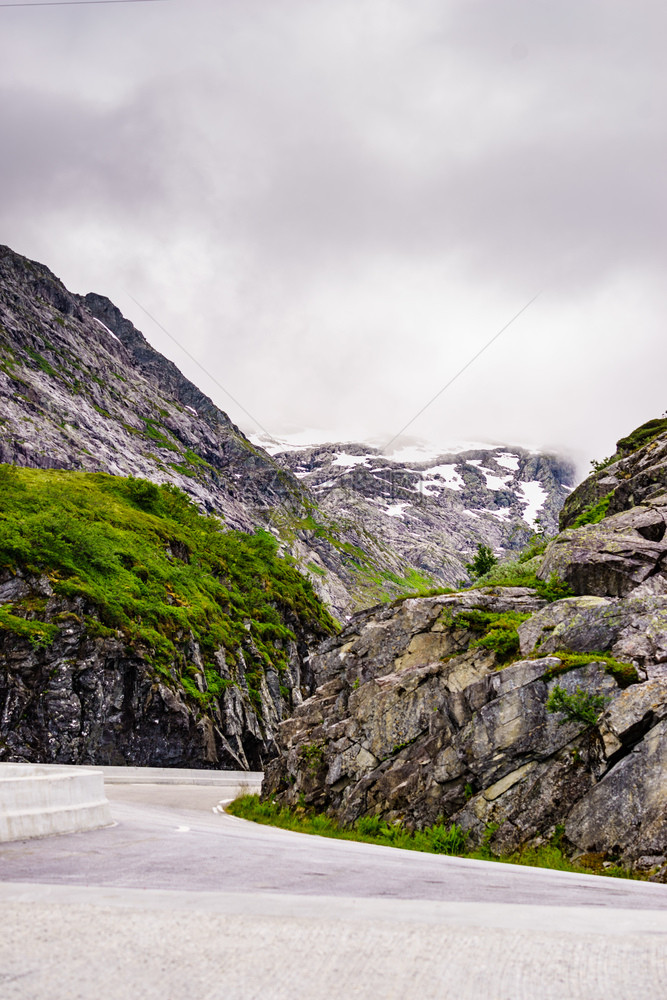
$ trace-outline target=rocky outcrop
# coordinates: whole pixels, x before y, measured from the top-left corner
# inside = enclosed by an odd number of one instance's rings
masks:
[[[667,503],[667,420],[657,420],[644,425],[617,443],[617,452],[612,459],[602,464],[573,491],[563,507],[560,516],[560,530],[571,527],[597,503],[603,499],[606,504],[606,514],[610,516],[638,507],[665,507]]]
[[[648,856],[657,867],[667,854],[667,776],[663,728],[667,719],[667,673],[655,660],[667,661],[660,621],[667,610],[666,598],[614,600],[594,597],[566,599],[548,605],[527,588],[490,588],[408,601],[355,616],[339,637],[325,641],[310,662],[318,688],[279,729],[280,756],[268,766],[263,794],[294,805],[300,801],[333,814],[346,824],[368,814],[420,828],[443,817],[464,827],[472,844],[484,842],[497,852],[509,852],[529,844],[542,843],[563,827],[574,852],[597,852],[639,867]],[[605,708],[595,724],[546,710],[548,700],[557,685],[569,695],[603,699]],[[504,667],[491,643],[484,646],[481,628],[517,626],[523,658]],[[633,657],[638,673],[595,658],[606,649]],[[570,660],[560,650],[566,646],[592,655]],[[654,638],[646,638],[653,622]]]
[[[215,697],[206,697],[210,672],[206,670],[198,641],[187,635],[176,646],[174,665],[189,664],[200,698],[191,697],[175,680],[177,670],[165,668],[157,672],[151,650],[130,646],[121,632],[102,627],[96,616],[96,609],[83,599],[65,599],[55,595],[47,576],[0,574],[0,604],[9,603],[13,611],[38,605],[40,621],[58,627],[49,641],[15,633],[0,623],[0,760],[18,762],[130,765],[261,770],[275,751],[275,732],[280,721],[311,691],[306,648],[317,640],[317,634],[301,624],[296,616],[288,623],[297,638],[285,642],[287,669],[280,674],[269,668],[260,678],[258,692],[251,694],[245,670],[251,649],[239,650],[233,662],[222,647],[213,658],[222,691]]]
[[[565,599],[549,605],[519,626],[520,648],[524,655],[551,655],[559,650],[608,652],[617,660],[636,664],[640,669],[667,662],[667,596],[649,595],[637,595],[618,600],[611,598],[588,596]]]
[[[667,494],[664,495],[664,503],[638,506],[614,515],[605,517],[600,522],[562,531],[547,549],[539,574],[544,580],[554,573],[570,585],[576,594],[594,594],[616,596],[625,596],[649,579],[659,577],[667,584],[667,540],[666,536]]]

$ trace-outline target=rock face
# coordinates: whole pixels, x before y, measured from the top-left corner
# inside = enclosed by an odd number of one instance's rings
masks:
[[[363,444],[330,444],[282,452],[270,445],[277,461],[287,466],[317,498],[319,507],[333,523],[344,525],[353,520],[430,580],[449,587],[468,577],[465,565],[481,540],[501,555],[522,549],[537,524],[549,535],[558,529],[558,513],[569,494],[575,471],[569,462],[555,455],[536,454],[517,447],[474,448],[436,455],[414,453],[409,461],[386,455]]]
[[[263,794],[291,804],[303,801],[349,822],[373,814],[419,827],[443,817],[464,827],[472,844],[486,843],[500,854],[546,840],[564,826],[566,839],[578,852],[602,852],[629,865],[651,856],[654,866],[664,863],[667,846],[667,667],[664,626],[667,598],[626,599],[574,598],[547,604],[532,591],[521,588],[488,588],[425,599],[412,599],[355,616],[339,637],[325,641],[310,662],[318,688],[279,729],[280,756],[269,765]],[[517,616],[523,658],[503,668],[495,651],[481,644],[475,614]],[[578,691],[604,699],[605,708],[595,725],[547,711],[547,700],[557,685],[573,697]],[[608,650],[635,660],[637,677],[610,674],[607,663],[594,657]],[[591,653],[589,662],[581,655],[573,667],[559,652],[566,647]]]
[[[560,517],[561,532],[548,547],[540,572],[544,580],[553,572],[569,584],[576,594],[626,596],[640,586],[649,587],[655,592],[667,592],[667,431],[664,420],[651,422],[618,443],[617,460],[599,469],[573,492],[563,508]],[[631,450],[633,446],[645,439],[646,433],[654,434],[646,443]]]
[[[261,678],[257,704],[251,701],[242,654],[232,666],[221,650],[216,659],[217,672],[227,684],[221,697],[203,707],[156,672],[149,653],[130,649],[119,631],[100,638],[91,617],[92,610],[82,599],[68,600],[54,594],[48,578],[0,573],[0,603],[41,602],[40,620],[58,625],[56,637],[48,643],[35,642],[0,628],[0,760],[19,762],[129,765],[260,770],[275,753],[275,731],[287,708],[286,693],[297,704],[311,689],[306,647],[316,641],[316,634],[303,628],[296,617],[289,623],[297,638],[286,644],[288,671],[280,676],[269,669]],[[176,655],[185,662],[199,665],[201,682],[206,680],[199,643],[184,636]]]
[[[74,295],[45,267],[0,246],[0,462],[33,467],[99,471],[174,484],[191,496],[202,510],[222,516],[229,527],[248,531],[260,525],[275,534],[338,617],[392,595],[465,577],[464,563],[480,541],[498,547],[518,544],[529,528],[521,513],[538,509],[553,520],[566,495],[572,469],[556,459],[499,449],[453,460],[452,470],[433,468],[414,473],[399,463],[393,471],[393,485],[382,484],[381,461],[368,460],[369,496],[346,476],[330,491],[324,488],[327,462],[321,457],[298,458],[313,465],[315,476],[301,471],[290,456],[275,458],[249,440],[216,405],[157,352],[108,299],[98,294]],[[410,500],[424,501],[418,509],[397,500],[378,508],[369,497],[399,490],[404,479],[409,485]],[[463,504],[458,499],[458,478],[465,485]]]

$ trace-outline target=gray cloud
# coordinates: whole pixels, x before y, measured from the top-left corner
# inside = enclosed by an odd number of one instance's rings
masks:
[[[195,380],[202,378],[126,297],[130,290],[267,425],[279,431],[300,425],[342,436],[388,437],[543,285],[545,295],[413,429],[433,439],[482,437],[566,446],[592,456],[610,450],[617,436],[665,408],[662,384],[665,244],[664,168],[667,73],[661,48],[667,14],[657,2],[501,0],[421,0],[409,6],[396,0],[199,2],[117,9],[2,12],[6,52],[0,68],[1,204],[5,241],[48,264],[74,288],[106,292]]]

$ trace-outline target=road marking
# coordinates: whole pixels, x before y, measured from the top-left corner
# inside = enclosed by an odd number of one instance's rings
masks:
[[[180,826],[176,828],[176,832],[190,832],[191,828],[188,826]]]

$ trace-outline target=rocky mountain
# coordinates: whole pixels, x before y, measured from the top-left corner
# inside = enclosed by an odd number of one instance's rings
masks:
[[[452,453],[428,454],[414,448],[409,460],[400,455],[390,456],[361,444],[331,444],[286,451],[272,448],[277,461],[289,469],[316,498],[320,510],[332,524],[363,526],[363,533],[379,540],[426,579],[449,587],[468,577],[465,564],[481,539],[500,556],[522,549],[536,529],[551,535],[557,530],[559,512],[571,491],[575,470],[570,462],[558,456],[531,452],[521,448],[472,446]]]
[[[569,851],[598,865],[620,863],[667,882],[667,566],[665,542],[667,503],[667,426],[650,435],[642,428],[629,437],[630,445],[573,492],[562,513],[564,530],[529,561],[502,567],[481,588],[401,601],[354,615],[340,635],[325,641],[310,661],[316,690],[278,730],[279,755],[269,766],[262,794],[288,804],[304,803],[348,822],[370,814],[418,828],[444,818],[465,830],[470,842],[501,854],[556,839]],[[575,596],[565,596],[557,576],[568,582]],[[532,576],[532,587],[518,585]]]
[[[278,557],[276,540],[267,532],[225,531],[218,517],[203,517],[181,491],[142,480],[74,471],[39,470],[0,465],[0,760],[35,762],[122,764],[260,769],[275,752],[275,728],[312,689],[308,663],[308,650],[336,628],[308,582],[288,559]]]
[[[565,497],[573,472],[565,462],[512,449],[473,452],[413,466],[388,460],[358,447],[319,449],[274,458],[258,445],[250,442],[219,408],[160,354],[108,299],[98,294],[74,295],[45,267],[0,246],[0,461],[38,468],[80,469],[142,478],[181,488],[203,510],[221,516],[229,527],[248,531],[260,525],[271,531],[339,617],[388,596],[465,578],[464,564],[481,541],[498,548],[518,546],[538,510],[548,528]]]
[[[500,549],[518,547],[539,512],[548,528],[566,494],[571,470],[557,459],[514,449],[479,449],[415,463],[386,459],[369,449],[329,447],[273,456],[252,442],[169,361],[160,355],[106,297],[73,295],[47,268],[0,247],[0,463],[0,587],[0,759],[259,767],[276,752],[275,727],[313,690],[308,651],[335,628],[299,570],[338,617],[397,593],[424,590],[465,577],[464,563],[481,540]]]

